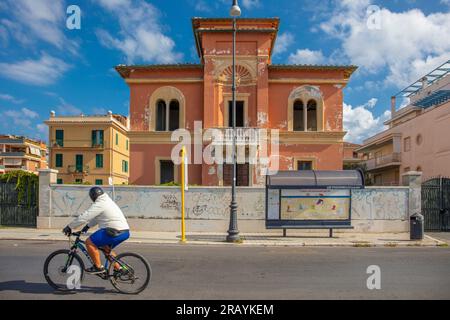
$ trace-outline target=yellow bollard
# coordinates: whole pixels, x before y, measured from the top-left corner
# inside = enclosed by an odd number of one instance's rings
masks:
[[[186,243],[185,228],[185,185],[186,181],[185,180],[185,176],[186,172],[185,171],[186,151],[184,145],[181,150],[181,185],[180,183],[181,191],[181,238],[180,243]]]

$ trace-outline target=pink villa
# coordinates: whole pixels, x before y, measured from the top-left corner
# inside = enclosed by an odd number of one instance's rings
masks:
[[[279,129],[279,170],[317,169],[322,170],[340,170],[343,166],[343,90],[356,67],[350,66],[272,64],[271,59],[280,21],[276,18],[238,19],[236,73],[237,86],[236,121],[238,127],[250,128]],[[115,68],[130,88],[130,184],[153,185],[179,180],[179,169],[171,160],[172,149],[176,143],[171,141],[171,133],[180,127],[193,131],[195,121],[202,121],[203,130],[210,128],[222,129],[231,127],[232,37],[232,20],[227,18],[192,18],[192,24],[197,50],[200,60],[199,64],[144,65],[120,65]],[[213,186],[229,185],[231,181],[231,165],[189,164],[189,184]],[[238,164],[237,184],[241,186],[262,185],[265,180],[261,178],[255,165],[246,162]],[[208,142],[204,142],[203,147],[207,146]]]

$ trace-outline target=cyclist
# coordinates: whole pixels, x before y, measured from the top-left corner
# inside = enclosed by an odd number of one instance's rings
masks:
[[[114,201],[99,187],[94,187],[89,190],[89,195],[93,203],[86,211],[77,217],[63,229],[63,233],[68,236],[71,234],[72,230],[84,224],[86,224],[82,231],[84,234],[90,228],[98,224],[99,229],[86,240],[86,247],[89,254],[93,261],[94,265],[86,270],[87,273],[94,274],[100,274],[106,271],[104,267],[101,263],[100,253],[98,248],[102,248],[115,257],[115,253],[111,250],[130,237],[129,226],[123,213]]]

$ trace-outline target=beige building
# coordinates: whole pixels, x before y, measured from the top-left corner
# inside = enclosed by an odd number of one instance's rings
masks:
[[[78,116],[58,116],[52,111],[49,119],[45,122],[49,127],[49,140],[50,144],[49,167],[58,170],[58,184],[81,183],[104,185],[108,184],[108,180],[111,176],[114,184],[127,184],[129,176],[129,157],[128,120],[125,116],[113,114],[89,116],[82,115]]]
[[[0,135],[0,174],[11,171],[20,170],[35,173],[37,174],[39,169],[47,169],[47,147],[44,142],[21,136],[7,135]]]
[[[410,171],[420,171],[423,175],[423,180],[438,176],[450,176],[450,59],[447,63],[436,69],[396,95],[409,98],[409,105],[396,111],[396,96],[392,97],[391,108],[392,118],[384,123],[390,128],[364,141],[364,145],[355,151],[364,153],[365,163],[375,185],[398,185],[401,181],[401,174]]]
[[[360,164],[363,161],[362,154],[356,151],[358,149],[362,146],[359,144],[352,143],[348,142],[344,142],[343,145],[343,168],[345,169],[349,169],[356,165]]]

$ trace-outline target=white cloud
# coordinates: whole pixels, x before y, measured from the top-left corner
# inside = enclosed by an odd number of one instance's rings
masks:
[[[142,0],[116,0],[112,1],[106,0],[99,0],[100,5],[112,14],[119,23],[120,27],[120,32],[113,34],[103,29],[97,29],[96,34],[102,45],[106,47],[116,49],[122,52],[126,57],[127,63],[133,63],[137,60],[160,63],[172,63],[182,59],[182,54],[175,51],[175,42],[169,37],[163,34],[162,29],[158,22],[159,15],[159,11],[152,5]]]
[[[344,140],[355,143],[362,143],[363,140],[377,133],[387,129],[383,123],[391,117],[390,111],[386,111],[378,117],[374,117],[373,113],[369,109],[375,106],[377,99],[373,98],[364,104],[356,107],[344,103],[343,108],[344,129],[347,133]]]
[[[320,25],[321,30],[330,36],[342,41],[341,49],[343,56],[351,63],[361,66],[363,71],[369,74],[377,74],[386,71],[387,75],[384,81],[384,85],[393,85],[399,87],[405,86],[416,80],[447,60],[450,52],[450,12],[444,13],[434,13],[426,15],[418,9],[414,9],[402,12],[394,12],[382,7],[378,14],[379,28],[368,28],[369,17],[367,10],[370,4],[370,0],[345,0],[336,2],[337,6],[328,19]]]
[[[13,96],[12,96],[8,94],[0,93],[0,99],[3,100],[14,103],[15,104],[20,104],[24,102],[24,100],[22,99],[18,99]]]
[[[55,108],[58,114],[67,115],[78,115],[82,114],[82,110],[73,105],[65,101],[63,98],[59,97],[58,96],[59,104]]]
[[[321,50],[316,51],[308,49],[298,49],[295,53],[291,54],[288,59],[289,63],[298,64],[320,64],[325,63],[326,59],[323,54]]]
[[[39,117],[39,115],[34,111],[27,108],[23,108],[20,110],[8,110],[4,111],[2,115],[12,121],[13,124],[17,126],[28,128],[30,128],[33,119],[35,119]]]
[[[242,0],[242,6],[246,9],[250,9],[255,8],[260,6],[260,0]]]
[[[37,118],[39,117],[38,113],[37,113],[34,111],[27,108],[22,108],[21,111],[22,111],[24,116],[31,119]]]
[[[21,43],[27,45],[34,43],[36,39],[46,42],[60,49],[68,50],[74,53],[78,47],[77,43],[68,39],[64,34],[66,14],[66,8],[63,0],[7,0],[4,10],[7,14],[8,18],[0,21],[0,25],[2,25],[8,30],[8,34]]]
[[[294,43],[294,36],[292,33],[288,32],[284,32],[277,37],[274,49],[274,55],[282,53],[287,51],[290,46]]]
[[[7,63],[0,63],[0,75],[2,76],[19,82],[36,85],[43,86],[51,84],[57,81],[70,67],[67,63],[60,59],[51,56],[44,53],[39,59],[35,60],[29,59],[17,62]]]
[[[209,12],[211,11],[211,7],[205,2],[207,1],[202,0],[198,0],[196,1],[195,2],[195,9],[196,11],[205,12]]]

